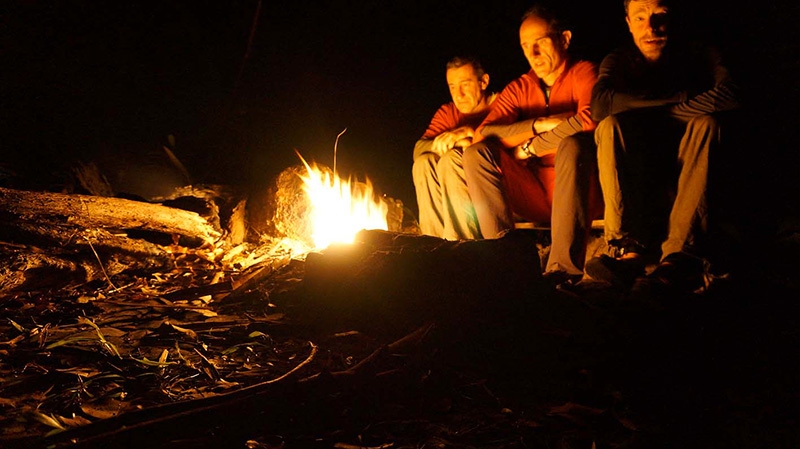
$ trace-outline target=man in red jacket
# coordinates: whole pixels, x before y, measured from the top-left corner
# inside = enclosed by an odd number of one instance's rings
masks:
[[[419,225],[422,233],[451,240],[479,238],[477,222],[469,200],[464,178],[462,162],[463,149],[472,143],[476,127],[480,124],[489,112],[489,108],[496,95],[487,92],[489,77],[478,60],[471,57],[455,57],[447,63],[446,77],[452,101],[441,106],[434,115],[426,131],[416,143],[413,155],[414,162],[412,171],[419,211]]]
[[[596,125],[589,111],[592,88],[597,78],[597,66],[589,61],[573,60],[568,52],[572,34],[552,11],[540,6],[535,6],[524,13],[519,31],[521,48],[532,69],[507,85],[497,98],[490,113],[478,128],[477,142],[464,151],[464,167],[470,199],[474,205],[482,236],[495,239],[514,227],[514,215],[539,223],[550,223],[553,243],[545,269],[545,275],[557,284],[566,281],[575,282],[583,277],[586,245],[592,219],[602,215],[602,200],[596,178],[596,152],[592,133]]]

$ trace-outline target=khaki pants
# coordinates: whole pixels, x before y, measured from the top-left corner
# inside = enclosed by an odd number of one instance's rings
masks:
[[[420,230],[424,234],[451,240],[474,239],[480,238],[480,232],[472,203],[467,188],[464,173],[462,156],[464,152],[459,148],[454,148],[440,157],[433,153],[424,153],[414,161],[412,172],[419,211]]]
[[[607,241],[629,237],[648,247],[661,246],[661,258],[676,252],[696,252],[697,237],[706,231],[707,212],[706,197],[709,151],[719,143],[719,125],[715,117],[708,115],[695,117],[687,123],[680,122],[659,111],[631,111],[607,117],[600,123],[595,132],[598,155],[598,168],[605,206],[605,237]]]
[[[474,204],[480,229],[484,238],[497,238],[505,231],[514,228],[513,216],[515,211],[528,220],[550,224],[552,244],[545,271],[563,271],[570,274],[582,274],[586,248],[593,219],[602,216],[602,205],[596,173],[596,152],[592,133],[580,133],[562,139],[556,152],[554,165],[529,164],[526,168],[506,155],[503,149],[491,141],[483,141],[466,148],[464,156],[464,166],[469,194]]]

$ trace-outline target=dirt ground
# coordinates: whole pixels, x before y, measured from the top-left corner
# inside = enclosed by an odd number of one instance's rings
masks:
[[[0,398],[3,447],[236,447],[527,448],[796,447],[800,444],[798,378],[800,339],[797,323],[796,233],[769,247],[773,269],[736,270],[701,293],[667,294],[645,290],[622,292],[588,281],[580,291],[552,290],[526,268],[514,270],[497,261],[526,261],[534,244],[542,249],[541,235],[524,231],[506,246],[441,245],[433,241],[384,248],[330,249],[301,260],[272,260],[246,289],[199,299],[189,296],[191,286],[208,282],[212,268],[186,255],[171,273],[145,273],[115,282],[128,287],[115,292],[101,282],[64,290],[6,294],[0,300],[2,343]],[[427,263],[441,268],[441,277],[427,274]]]

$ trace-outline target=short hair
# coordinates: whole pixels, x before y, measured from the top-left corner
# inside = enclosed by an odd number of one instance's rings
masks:
[[[625,13],[627,14],[629,9],[629,4],[630,6],[631,1],[635,1],[633,0],[623,0],[623,4]],[[666,4],[672,3],[668,0],[664,0],[662,1]]]
[[[559,36],[565,31],[569,29],[563,18],[553,6],[541,3],[537,3],[525,11],[522,16],[520,22],[521,23],[531,17],[536,17],[546,22],[551,32]]]
[[[484,74],[487,74],[483,68],[481,63],[477,57],[469,55],[460,55],[454,57],[447,62],[446,67],[447,70],[461,67],[467,65],[471,65],[473,68],[478,79],[482,78]]]

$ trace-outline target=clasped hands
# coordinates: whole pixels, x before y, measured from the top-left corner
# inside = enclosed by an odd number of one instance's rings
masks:
[[[458,147],[465,148],[471,144],[474,135],[474,131],[470,126],[466,126],[445,132],[437,136],[433,139],[432,150],[440,156],[444,155],[448,150]]]

